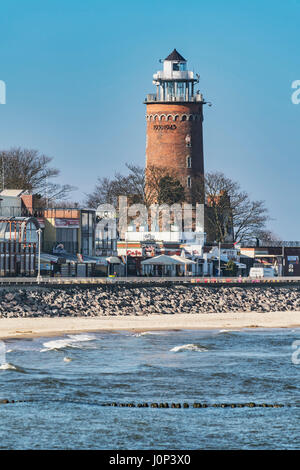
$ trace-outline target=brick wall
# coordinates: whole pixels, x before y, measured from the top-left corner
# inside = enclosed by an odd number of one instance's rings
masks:
[[[152,166],[165,167],[177,170],[181,178],[182,184],[187,188],[187,176],[192,178],[199,175],[203,175],[204,170],[203,151],[203,140],[202,123],[203,119],[202,108],[202,104],[196,103],[149,103],[147,106],[147,116],[146,165],[148,167]],[[188,157],[191,157],[191,168],[188,168]]]

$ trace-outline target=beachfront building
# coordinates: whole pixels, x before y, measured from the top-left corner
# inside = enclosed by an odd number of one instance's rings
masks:
[[[36,218],[30,217],[0,217],[0,276],[10,276],[15,277],[20,275],[23,276],[34,276],[36,273],[36,267],[38,240],[37,230],[39,229],[39,224]]]
[[[128,275],[138,275],[153,274],[153,269],[144,269],[143,266],[154,266],[150,263],[143,265],[143,261],[148,260],[157,256],[178,256],[188,260],[192,260],[196,263],[186,263],[188,269],[174,271],[174,269],[169,269],[169,275],[203,275],[203,248],[205,241],[205,233],[201,231],[182,232],[171,227],[169,231],[161,231],[155,230],[153,231],[143,230],[144,227],[137,227],[132,223],[123,237],[125,238],[117,242],[118,255],[121,256],[125,264],[127,264],[127,271]]]
[[[240,252],[239,248],[237,248],[232,244],[228,243],[224,243],[216,246],[205,246],[203,250],[203,272],[205,276],[217,277],[221,276],[234,277],[240,276],[244,276],[248,273],[247,269],[247,265],[242,261]],[[229,270],[229,262],[234,263],[232,266],[233,270]]]
[[[66,208],[46,208],[43,212],[44,227],[43,232],[43,250],[50,253],[57,254],[67,253],[76,255],[80,254],[84,256],[93,256],[95,249],[95,211],[92,209]]]
[[[240,250],[242,263],[243,261],[247,266],[248,273],[251,267],[273,267],[276,276],[300,276],[300,241],[271,241],[269,242],[264,242],[256,246],[241,246]]]
[[[100,257],[104,257],[117,256],[117,243],[118,237],[117,224],[117,220],[116,211],[111,209],[113,207],[104,205],[96,210],[96,217],[95,240],[95,252],[96,256]]]
[[[48,208],[43,211],[43,265],[52,271],[52,274],[70,277],[105,276],[109,273],[110,264],[106,256],[99,256],[99,252],[97,249],[97,228],[96,211],[93,209],[79,208]]]

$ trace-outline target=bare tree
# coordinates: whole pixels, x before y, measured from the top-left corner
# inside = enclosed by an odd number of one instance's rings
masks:
[[[96,185],[93,192],[87,195],[85,203],[90,207],[96,208],[100,204],[108,203],[117,208],[119,196],[127,196],[131,203],[140,203],[148,207],[155,202],[163,203],[164,202],[173,203],[169,201],[173,190],[176,189],[174,196],[178,200],[180,189],[180,184],[174,171],[166,168],[152,166],[145,169],[139,166],[131,164],[125,164],[129,171],[127,175],[123,175],[118,172],[111,178],[106,177],[98,178]],[[168,194],[168,201],[163,200]]]
[[[12,148],[9,150],[4,150],[0,151],[0,171],[1,177],[0,186],[4,189],[20,189],[27,190],[32,193],[40,195],[41,204],[44,204],[46,200],[51,201],[61,200],[67,197],[70,193],[75,188],[69,185],[61,185],[53,182],[52,179],[58,177],[60,173],[58,169],[49,166],[52,160],[52,158],[40,153],[36,150],[30,149]]]
[[[130,198],[131,202],[138,203],[143,202],[144,194],[144,175],[143,170],[138,167],[131,167],[129,175],[125,176],[116,172],[113,178],[105,177],[100,177],[98,178],[94,189],[92,193],[86,195],[85,203],[88,207],[97,208],[99,204],[110,204],[117,208],[118,204],[118,198],[121,196],[126,196]]]
[[[266,223],[270,218],[264,201],[259,200],[255,201],[251,201],[247,192],[241,190],[239,183],[232,180],[220,172],[208,172],[203,179],[199,178],[197,181],[193,182],[193,197],[194,203],[204,198],[206,206],[205,215],[206,228],[211,241],[234,241],[243,242],[255,240],[262,232],[266,230]]]
[[[271,230],[265,229],[266,230],[262,230],[258,231],[256,236],[257,240],[261,242],[262,244],[265,242],[278,242],[283,240],[277,235],[273,232]]]

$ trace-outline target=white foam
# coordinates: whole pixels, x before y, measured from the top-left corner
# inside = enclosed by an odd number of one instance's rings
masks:
[[[4,363],[0,365],[0,370],[18,370],[18,368],[12,364],[10,363]]]
[[[164,334],[164,333],[156,331],[146,331],[144,332],[136,333],[132,336],[138,337],[140,336],[151,335],[159,335]]]
[[[52,350],[56,350],[68,348],[77,348],[81,347],[76,343],[91,341],[95,339],[95,336],[91,335],[68,335],[66,338],[62,339],[48,341],[42,344],[45,348],[40,351],[42,352]]]
[[[64,357],[63,361],[64,359],[64,362],[70,362],[73,360],[69,357]]]
[[[68,337],[74,340],[79,342],[92,341],[96,339],[97,338],[93,335],[89,334],[82,334],[78,335],[68,335]]]
[[[224,333],[235,332],[239,332],[239,330],[226,329],[223,329],[219,330],[219,333]]]
[[[195,344],[186,344],[184,345],[176,346],[169,351],[173,352],[177,352],[186,350],[191,351],[203,352],[207,351],[207,349],[203,347],[201,347]]]

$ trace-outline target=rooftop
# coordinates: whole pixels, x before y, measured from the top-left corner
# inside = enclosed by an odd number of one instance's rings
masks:
[[[182,61],[186,62],[186,61],[181,54],[180,55],[176,49],[174,49],[166,58],[165,60],[168,61]]]
[[[24,190],[16,189],[5,189],[0,192],[1,197],[2,196],[6,196],[19,197],[25,192]]]

